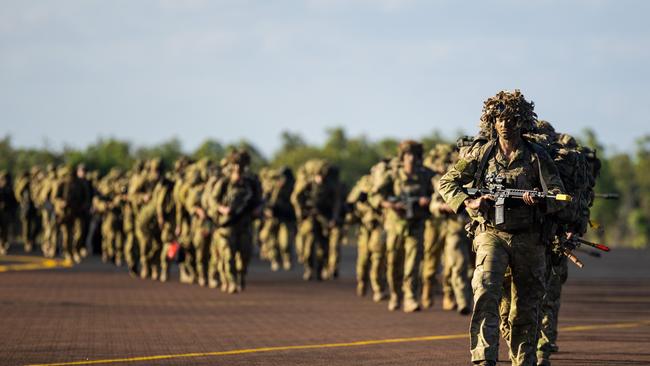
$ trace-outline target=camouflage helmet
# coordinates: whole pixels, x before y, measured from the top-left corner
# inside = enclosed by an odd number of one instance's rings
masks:
[[[399,144],[398,149],[398,155],[401,160],[405,154],[409,153],[413,155],[418,159],[421,159],[423,155],[423,145],[417,141],[411,140],[404,140]]]
[[[534,126],[533,132],[540,134],[543,134],[548,136],[551,137],[555,136],[557,133],[551,123],[545,120],[537,120],[535,123],[535,128]]]
[[[578,144],[576,140],[573,136],[566,134],[560,134],[559,139],[558,137],[558,142],[562,145],[569,148],[578,148]]]
[[[62,165],[57,168],[56,173],[58,177],[65,177],[71,175],[72,171],[70,167],[67,165]]]
[[[499,92],[494,96],[487,99],[484,103],[482,114],[480,118],[479,127],[482,134],[492,135],[495,127],[495,122],[497,117],[512,118],[516,119],[523,133],[533,130],[537,117],[534,111],[534,102],[528,102],[518,88],[513,91],[508,91],[504,90]]]
[[[160,158],[155,158],[148,161],[148,165],[151,172],[155,172],[162,173],[164,170],[164,161]]]
[[[249,153],[244,149],[235,149],[230,152],[230,153],[227,158],[228,164],[239,165],[243,167],[247,167],[250,163],[251,158]]]
[[[142,160],[138,159],[133,164],[133,171],[138,172],[142,171],[144,168],[145,164]]]
[[[188,157],[183,155],[176,160],[173,167],[175,172],[181,172],[191,164],[192,162]]]

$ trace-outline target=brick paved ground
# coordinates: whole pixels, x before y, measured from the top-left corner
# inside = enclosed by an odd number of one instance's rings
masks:
[[[229,297],[217,291],[181,284],[176,281],[166,284],[130,278],[124,270],[103,265],[95,257],[74,268],[0,273],[0,365],[46,364],[73,361],[119,359],[132,357],[214,352],[284,346],[311,345],[442,335],[456,336],[448,339],[329,348],[299,349],[229,355],[217,355],[128,362],[137,365],[469,365],[468,340],[457,336],[467,332],[469,318],[440,310],[438,301],[434,309],[414,314],[389,313],[384,306],[354,296],[353,267],[354,250],[346,248],[341,279],[320,283],[301,281],[299,269],[288,273],[271,273],[262,263],[254,262],[247,292]],[[583,256],[586,268],[579,272],[573,269],[565,293],[561,318],[561,327],[623,324],[621,328],[590,329],[562,333],[559,343],[561,352],[554,357],[554,365],[650,365],[650,252],[613,251],[602,260]],[[501,359],[508,357],[502,348]]]

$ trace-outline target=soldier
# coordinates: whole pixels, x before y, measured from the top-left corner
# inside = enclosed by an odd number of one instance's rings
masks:
[[[384,283],[381,272],[385,265],[385,237],[382,227],[382,213],[370,205],[368,198],[373,186],[373,176],[372,172],[378,170],[377,165],[371,169],[371,173],[360,178],[347,196],[347,203],[352,206],[351,214],[359,224],[357,244],[357,261],[356,265],[357,291],[357,296],[365,296],[369,285],[373,292],[373,301],[378,302],[385,299]],[[387,163],[386,161],[382,161],[378,165]]]
[[[83,196],[85,201],[80,204],[80,213],[76,216],[74,224],[74,239],[75,251],[83,258],[87,256],[88,252],[86,246],[86,242],[90,222],[94,191],[93,185],[87,177],[87,172],[84,164],[79,164],[76,168],[76,175],[81,189],[84,190]]]
[[[470,243],[465,234],[464,227],[468,220],[467,216],[463,213],[456,215],[444,201],[437,190],[431,203],[430,208],[433,215],[432,220],[437,230],[436,243],[432,245],[433,249],[429,252],[425,248],[424,267],[435,268],[439,260],[426,258],[428,252],[433,258],[441,252],[444,259],[443,275],[441,280],[443,292],[443,310],[456,310],[462,315],[468,315],[471,310],[471,286],[468,275]],[[458,160],[458,152],[450,145],[439,144],[430,153],[425,164],[436,173],[435,184],[437,189],[440,177]],[[425,308],[432,306],[432,279],[425,275],[422,296],[422,303]],[[422,272],[424,274],[437,273],[430,270]]]
[[[38,224],[37,220],[38,216],[32,195],[31,187],[31,183],[37,174],[37,170],[31,173],[26,171],[22,173],[15,183],[14,190],[15,198],[18,203],[20,210],[20,218],[23,244],[25,252],[28,253],[32,251],[33,246],[37,232]]]
[[[144,173],[144,165],[142,161],[138,160],[134,164],[128,175],[121,184],[126,188],[126,200],[122,200],[122,226],[124,233],[124,257],[131,277],[137,277],[138,249],[139,247],[135,230],[135,219],[139,205],[133,198]]]
[[[193,245],[193,236],[192,225],[196,202],[198,197],[195,193],[191,202],[187,202],[190,200],[190,192],[199,190],[202,184],[200,171],[192,164],[184,168],[182,178],[176,181],[173,191],[173,196],[176,206],[175,221],[176,219],[176,226],[175,230],[179,243],[183,250],[183,261],[179,265],[180,273],[180,282],[190,284],[196,282],[196,266],[195,262],[196,258],[195,249]]]
[[[223,276],[222,280],[228,293],[232,294],[244,290],[246,284],[245,280],[248,266],[252,252],[252,224],[254,216],[258,215],[261,202],[261,186],[257,176],[247,171],[250,161],[250,156],[246,150],[234,150],[228,156],[228,172],[214,187],[211,198],[213,210],[210,214],[217,227],[214,235],[216,235],[223,268]]]
[[[328,253],[330,241],[330,229],[335,226],[335,208],[338,197],[336,197],[338,185],[337,177],[329,175],[331,168],[330,164],[323,160],[315,159],[305,163],[302,170],[291,198],[299,224],[300,243],[299,249],[304,267],[303,280],[309,280],[313,279],[322,280],[323,274],[328,275],[327,262],[329,257]]]
[[[59,178],[55,187],[52,193],[52,202],[54,206],[55,217],[55,221],[59,228],[61,236],[61,241],[63,254],[66,261],[73,261],[80,264],[81,258],[77,248],[75,233],[75,229],[79,229],[80,216],[86,213],[86,203],[88,199],[88,193],[85,187],[69,166],[62,166],[57,173]]]
[[[152,277],[155,281],[155,263],[160,262],[160,268],[159,281],[166,282],[169,275],[169,266],[173,258],[169,253],[172,245],[175,245],[175,221],[174,223],[176,209],[173,197],[173,191],[174,183],[172,174],[167,173],[159,180],[154,189],[152,197],[156,215],[156,221],[159,237],[159,241],[153,240],[152,243],[160,243],[160,249],[154,246],[151,249],[150,253],[153,266]],[[163,168],[161,163],[160,171],[162,172]]]
[[[221,282],[221,291],[225,293],[228,289],[228,285],[225,281],[226,275],[225,275],[222,255],[219,248],[221,241],[221,236],[217,233],[215,224],[212,220],[208,220],[210,225],[209,241],[209,254],[207,279],[209,288],[217,288]],[[212,199],[215,190],[224,174],[227,174],[227,159],[223,158],[219,167],[214,166],[208,177],[201,199],[201,208],[204,210],[207,217],[211,218],[218,214],[218,203]]]
[[[474,306],[470,329],[471,359],[474,364],[495,365],[498,354],[499,324],[498,310],[506,268],[510,267],[512,272],[512,306],[508,320],[511,331],[509,346],[513,365],[530,365],[536,362],[539,308],[545,291],[546,258],[542,235],[543,220],[545,216],[561,209],[561,205],[551,200],[540,202],[527,192],[521,200],[506,199],[504,221],[496,220],[494,205],[489,196],[471,198],[462,187],[467,184],[481,188],[489,177],[502,177],[507,188],[547,191],[557,193],[564,191],[563,184],[551,159],[543,148],[524,139],[521,135],[531,129],[536,118],[533,103],[526,100],[519,90],[499,92],[484,103],[481,123],[489,126],[496,138],[484,145],[476,147],[460,160],[441,178],[439,186],[442,197],[456,214],[466,208],[473,221],[474,237],[473,247],[476,252],[476,269],[473,274]]]
[[[134,182],[133,190],[130,194],[130,198],[135,208],[135,227],[136,235],[140,249],[140,277],[144,279],[150,277],[154,280],[158,280],[160,259],[160,253],[162,249],[161,234],[158,222],[156,202],[154,198],[154,191],[159,182],[162,177],[163,169],[163,162],[159,159],[153,159],[148,162],[147,166],[144,170],[144,174],[140,176],[138,180]]]
[[[266,183],[264,189],[264,219],[260,233],[260,238],[263,244],[262,247],[271,264],[272,271],[277,271],[282,263],[283,270],[290,270],[292,265],[291,260],[291,249],[293,246],[293,240],[295,236],[295,216],[293,207],[291,203],[291,196],[294,185],[294,178],[291,169],[287,167],[283,167],[278,170],[267,170]]]
[[[12,181],[11,176],[8,172],[4,171],[0,171],[0,255],[6,255],[9,248],[9,233],[13,221],[12,220],[17,204],[12,187]]]
[[[122,205],[120,199],[121,192],[116,192],[121,173],[118,168],[112,168],[106,176],[101,179],[98,184],[98,191],[93,200],[93,207],[95,212],[101,215],[102,251],[102,261],[105,263],[112,260],[117,266],[121,266],[122,256],[123,233],[122,228],[123,221],[122,218]]]
[[[424,222],[429,214],[428,209],[434,190],[433,185],[433,172],[422,165],[423,149],[420,143],[410,140],[405,140],[399,144],[399,159],[401,164],[395,169],[388,171],[377,183],[373,189],[371,198],[373,206],[377,209],[381,208],[386,210],[385,228],[387,235],[387,280],[390,292],[388,308],[391,312],[397,310],[403,299],[403,310],[408,313],[420,310],[420,306],[417,292],[419,288],[419,277],[418,273],[423,251],[423,242]]]
[[[211,224],[202,205],[202,198],[205,191],[211,168],[211,162],[207,159],[202,159],[197,162],[192,170],[194,171],[191,175],[191,185],[188,191],[184,206],[191,216],[190,228],[191,236],[191,241],[195,258],[195,262],[194,272],[196,275],[198,284],[202,287],[206,285],[207,275],[209,263],[209,247],[211,235]]]
[[[341,244],[345,236],[344,225],[346,211],[344,201],[347,194],[347,189],[344,183],[339,180],[339,168],[332,165],[327,178],[334,190],[331,198],[333,201],[333,207],[332,218],[330,226],[328,242],[328,252],[327,262],[322,274],[322,279],[327,279],[338,278],[338,267],[340,260],[340,250]]]
[[[57,243],[57,228],[52,197],[54,188],[55,188],[58,180],[55,168],[53,164],[48,164],[45,169],[45,173],[38,185],[36,194],[37,200],[36,202],[41,212],[42,226],[43,230],[41,248],[45,257],[52,258],[56,255]]]
[[[557,327],[562,287],[568,276],[568,263],[567,259],[560,247],[562,237],[581,236],[586,232],[589,218],[589,208],[593,190],[592,181],[595,185],[595,177],[592,179],[587,160],[574,138],[568,135],[556,133],[551,124],[545,121],[537,121],[537,139],[543,141],[555,163],[567,191],[574,199],[565,208],[554,216],[554,224],[550,229],[554,238],[549,255],[549,264],[547,274],[547,292],[541,308],[540,335],[537,347],[538,365],[550,365],[550,354],[558,351],[557,343]]]

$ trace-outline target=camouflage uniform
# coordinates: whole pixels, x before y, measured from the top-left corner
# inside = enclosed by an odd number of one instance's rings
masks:
[[[12,182],[10,174],[4,171],[0,171],[0,255],[5,255],[9,248],[9,233],[11,228],[13,215],[15,214],[16,204],[14,193],[12,189]]]
[[[557,134],[549,123],[541,120],[538,124],[539,131],[542,135],[537,139],[546,141],[545,145],[554,160],[567,191],[573,198],[572,202],[555,216],[556,225],[551,229],[555,231],[556,238],[552,247],[554,251],[549,251],[549,263],[547,285],[547,292],[541,309],[540,330],[540,336],[537,347],[538,365],[550,365],[550,354],[557,351],[557,329],[562,287],[568,277],[568,263],[567,258],[559,248],[559,237],[571,233],[579,237],[586,232],[589,218],[589,210],[593,189],[589,182],[595,183],[595,179],[591,179],[586,158],[573,138],[565,134]]]
[[[56,254],[57,244],[57,226],[55,218],[53,202],[52,197],[53,191],[56,186],[58,180],[55,169],[52,165],[47,165],[45,174],[38,187],[37,198],[37,206],[40,208],[42,221],[42,240],[41,247],[45,257],[53,258]]]
[[[118,169],[112,169],[109,173],[99,181],[98,188],[98,193],[94,198],[94,211],[101,215],[102,251],[102,261],[106,262],[110,260],[114,260],[116,265],[121,265],[122,255],[123,236],[122,225],[122,210],[121,197],[119,192],[117,192],[120,173]]]
[[[74,251],[82,257],[86,257],[88,250],[86,245],[93,201],[93,197],[95,192],[94,187],[86,175],[86,170],[85,165],[81,164],[76,167],[76,172],[75,172],[80,189],[83,190],[83,200],[79,206],[79,214],[75,217],[74,228]]]
[[[207,216],[203,206],[202,198],[204,197],[211,163],[207,160],[201,160],[196,164],[195,171],[199,174],[198,183],[193,185],[189,190],[185,203],[187,211],[191,213],[191,225],[192,241],[195,257],[195,271],[199,286],[206,286],[206,280],[209,280],[208,275],[210,241],[212,232],[212,225]]]
[[[494,208],[487,207],[469,212],[475,224],[473,248],[476,252],[476,269],[473,276],[474,306],[470,330],[471,355],[473,363],[495,364],[498,354],[499,324],[498,308],[506,269],[510,266],[512,273],[512,287],[510,296],[513,302],[508,320],[511,331],[509,346],[513,365],[535,365],[536,359],[539,308],[545,292],[546,256],[541,233],[544,215],[561,209],[561,205],[549,200],[531,207],[521,201],[506,200],[505,223],[495,225]],[[463,186],[470,183],[482,188],[483,178],[492,172],[504,178],[506,187],[531,190],[547,188],[556,194],[565,190],[551,159],[542,147],[524,140],[515,149],[509,161],[502,153],[497,140],[471,150],[440,179],[440,191],[445,201],[456,213],[460,212],[469,196],[463,191]],[[519,91],[511,92],[501,92],[485,102],[481,123],[499,124],[499,117],[508,127],[515,123],[517,128],[523,130],[532,128],[535,117],[532,103],[528,103]]]
[[[336,202],[340,199],[336,196],[338,185],[338,181],[332,178],[329,173],[331,167],[326,161],[315,159],[307,162],[302,168],[291,198],[299,223],[298,227],[299,241],[297,239],[298,249],[304,268],[303,279],[322,279],[323,274],[328,275],[328,265],[330,241],[330,229],[334,226]]]
[[[404,308],[405,313],[419,310],[419,271],[423,253],[423,239],[425,221],[429,214],[428,207],[434,190],[433,181],[434,172],[422,165],[422,145],[413,141],[407,141],[400,143],[400,159],[403,163],[395,169],[388,170],[380,180],[376,181],[371,193],[371,203],[376,209],[385,208],[385,228],[387,235],[387,280],[390,292],[390,297],[388,308],[392,311],[398,308],[403,296]],[[413,171],[407,172],[404,162],[408,159],[412,160]],[[399,207],[391,203],[394,198],[404,207]],[[427,205],[422,206],[425,200]]]
[[[126,199],[122,203],[122,226],[124,234],[124,256],[129,272],[130,276],[136,276],[139,253],[137,240],[135,228],[135,219],[137,211],[140,205],[134,198],[143,175],[143,171],[144,165],[141,161],[137,161],[130,172],[130,175],[121,183],[126,189]]]
[[[180,274],[180,282],[193,284],[196,280],[195,261],[195,250],[193,245],[192,228],[192,223],[193,209],[195,202],[188,203],[190,192],[200,189],[201,182],[200,172],[194,166],[190,166],[184,171],[183,180],[177,180],[173,189],[173,196],[176,206],[176,212],[175,216],[176,226],[175,230],[178,235],[178,241],[183,249],[183,261],[179,264]],[[196,201],[196,195],[194,195],[193,200]]]
[[[295,216],[293,208],[291,204],[291,194],[293,190],[294,182],[293,174],[289,168],[284,168],[276,170],[270,170],[266,172],[266,183],[263,182],[264,200],[265,204],[264,213],[264,219],[260,233],[260,239],[262,243],[262,250],[266,259],[271,260],[271,268],[274,272],[280,268],[280,262],[285,270],[290,270],[292,265],[291,260],[291,253],[296,230],[295,223]]]
[[[160,228],[157,221],[157,209],[154,197],[154,191],[161,179],[162,171],[162,161],[158,159],[150,160],[144,174],[140,176],[138,180],[134,182],[133,190],[129,195],[135,210],[135,231],[139,246],[140,258],[140,278],[146,278],[150,276],[157,281],[159,272],[160,256],[162,249],[161,235]]]
[[[25,172],[15,181],[14,191],[15,197],[20,209],[21,234],[24,246],[25,252],[30,253],[33,247],[37,232],[38,226],[38,217],[32,194],[31,185],[32,180],[37,175],[36,171],[32,174]]]
[[[444,268],[442,273],[443,309],[448,310],[456,309],[460,314],[469,314],[471,307],[471,284],[468,277],[468,270],[470,258],[469,254],[471,242],[465,234],[464,226],[468,220],[467,216],[463,214],[457,215],[447,212],[447,206],[437,190],[430,206],[437,233],[433,253],[442,252],[444,260]],[[435,179],[435,185],[437,188],[441,176],[447,171],[450,166],[458,160],[458,154],[450,145],[438,145],[432,152],[425,161],[426,165],[438,174]],[[430,299],[432,295],[430,279],[425,275],[432,271],[423,271],[423,304],[426,308],[426,301]],[[429,261],[425,253],[424,267],[436,267],[433,265],[426,265]],[[440,261],[434,259],[432,263],[436,264]]]
[[[246,284],[245,280],[248,266],[252,252],[252,226],[253,218],[261,203],[261,188],[259,180],[256,175],[245,171],[250,161],[248,153],[244,151],[233,151],[229,157],[229,172],[219,180],[211,193],[211,218],[216,224],[215,237],[222,267],[222,286],[230,294],[244,290]]]
[[[83,215],[86,203],[89,198],[86,188],[69,167],[61,167],[58,173],[60,176],[52,193],[52,198],[55,214],[55,219],[60,231],[62,248],[65,260],[73,260],[78,264],[81,259],[80,255],[77,250],[78,246],[76,242],[79,238],[74,234],[80,230],[79,226],[81,221],[80,216]]]
[[[385,267],[385,236],[383,232],[382,224],[383,220],[381,212],[372,207],[368,201],[368,196],[372,189],[373,185],[373,176],[371,173],[360,178],[347,197],[347,203],[353,206],[353,212],[359,222],[359,231],[357,243],[357,262],[356,266],[357,288],[357,294],[361,296],[365,295],[369,283],[373,293],[373,301],[378,302],[385,298],[385,280],[382,272]],[[376,165],[372,170],[375,171],[378,169]],[[382,162],[379,164],[386,164],[386,162]]]

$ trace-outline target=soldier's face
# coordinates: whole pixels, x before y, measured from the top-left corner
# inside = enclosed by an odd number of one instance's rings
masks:
[[[314,178],[315,183],[320,185],[321,183],[322,185],[323,180],[323,176],[319,174],[318,176],[317,174]]]
[[[518,122],[515,118],[509,118],[497,117],[495,122],[495,126],[498,136],[503,139],[510,140],[520,134],[520,126]]]
[[[405,153],[402,158],[402,162],[404,166],[408,169],[410,169],[416,166],[418,160],[414,154],[410,153]]]
[[[243,166],[242,166],[238,164],[234,164],[232,167],[231,174],[231,179],[234,181],[239,181],[241,177],[243,170]]]

